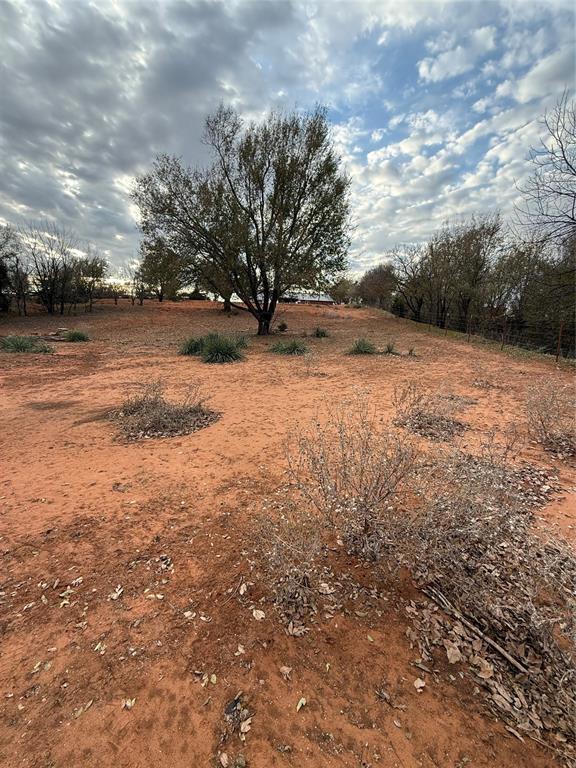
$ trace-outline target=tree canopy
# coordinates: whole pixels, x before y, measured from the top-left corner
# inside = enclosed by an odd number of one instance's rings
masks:
[[[325,110],[319,107],[310,113],[271,113],[261,122],[244,123],[233,109],[221,106],[216,113],[208,117],[205,124],[204,141],[211,151],[213,163],[205,169],[186,167],[177,157],[162,155],[157,157],[150,172],[137,178],[132,197],[140,209],[142,230],[146,238],[160,238],[175,252],[186,259],[193,274],[207,281],[226,282],[242,303],[239,307],[252,313],[258,322],[258,334],[267,334],[279,299],[290,290],[319,288],[344,270],[349,242],[349,180],[334,149]]]

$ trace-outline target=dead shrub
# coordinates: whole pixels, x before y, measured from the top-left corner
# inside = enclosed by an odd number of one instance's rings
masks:
[[[576,455],[576,398],[572,387],[551,382],[541,384],[528,390],[526,402],[526,410],[529,432],[532,438],[542,445],[544,449],[560,458],[568,458]]]
[[[126,398],[121,407],[111,412],[110,417],[118,426],[124,438],[131,441],[189,434],[210,425],[219,418],[219,414],[207,408],[197,386],[191,386],[182,402],[172,403],[165,399],[163,384],[159,381],[139,385],[137,393]]]
[[[410,533],[399,546],[401,557],[427,593],[458,622],[460,629],[448,639],[436,629],[426,637],[428,645],[444,645],[449,659],[466,660],[474,667],[480,683],[488,689],[489,701],[503,718],[521,732],[554,732],[556,743],[571,742],[576,736],[575,722],[573,718],[576,689],[576,557],[567,545],[545,532],[533,528],[530,510],[542,503],[542,473],[531,468],[516,469],[507,465],[504,451],[498,456],[496,450],[476,457],[457,450],[440,453],[427,465],[420,478],[421,505]]]
[[[463,422],[455,418],[454,414],[463,406],[456,396],[433,394],[414,383],[410,383],[402,389],[394,388],[393,403],[397,414],[394,423],[404,427],[414,433],[435,441],[447,441],[464,432],[467,427]]]
[[[398,492],[415,468],[416,454],[412,442],[400,438],[389,430],[384,430],[375,410],[370,407],[366,398],[361,396],[332,411],[324,424],[317,420],[310,429],[301,432],[294,440],[288,455],[288,462],[293,482],[303,497],[316,511],[328,526],[335,527],[349,551],[364,559],[378,561],[392,543],[388,530],[391,518],[397,518],[401,513],[396,504]]]

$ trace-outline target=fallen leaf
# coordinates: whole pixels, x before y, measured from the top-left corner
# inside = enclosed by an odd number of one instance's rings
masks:
[[[221,753],[219,757],[219,761],[222,768],[228,768],[229,764],[229,759],[227,754],[225,753]]]
[[[298,702],[296,708],[297,713],[301,708],[305,706],[307,702],[306,698],[302,697]]]
[[[280,666],[280,671],[285,681],[286,680],[291,680],[290,675],[292,671],[292,668],[288,666]]]
[[[413,684],[417,691],[419,692],[424,688],[426,684],[425,681],[420,678],[416,678],[416,679]]]
[[[135,697],[131,699],[124,699],[122,703],[122,708],[124,709],[131,710],[134,706],[136,701]]]
[[[265,612],[259,609],[253,609],[252,614],[255,620],[260,621],[264,619],[265,617]]]

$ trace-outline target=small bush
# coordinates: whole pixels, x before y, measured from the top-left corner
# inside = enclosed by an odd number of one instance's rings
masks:
[[[110,413],[110,418],[117,423],[124,437],[129,441],[189,434],[209,425],[218,419],[220,415],[205,407],[204,401],[200,395],[198,387],[191,387],[185,399],[180,403],[169,403],[164,396],[163,385],[159,381],[141,385],[137,394],[126,399],[120,408]]]
[[[532,438],[543,446],[545,450],[561,458],[568,458],[576,455],[576,426],[574,421],[575,405],[575,397],[573,388],[567,385],[560,385],[553,382],[534,387],[527,392],[526,410],[529,432]]]
[[[247,346],[247,339],[243,336],[225,336],[215,333],[210,333],[203,336],[197,337],[192,337],[183,342],[179,351],[180,355],[196,356],[201,357],[204,362],[209,363],[225,363],[241,360],[243,356],[240,350]]]
[[[462,434],[467,427],[464,423],[454,418],[454,413],[464,405],[471,404],[456,396],[435,395],[412,383],[401,389],[394,389],[393,402],[397,414],[394,423],[408,429],[412,432],[435,441],[445,441],[450,440],[456,435]]]
[[[288,330],[288,326],[286,322],[282,321],[277,325],[277,331],[282,332],[282,333]]]
[[[181,344],[179,351],[179,355],[200,356],[203,350],[205,341],[205,337],[190,337]]]
[[[321,327],[317,327],[315,330],[313,335],[317,338],[325,338],[330,336],[329,332],[325,329]]]
[[[299,339],[294,339],[284,342],[278,342],[271,347],[271,351],[276,354],[293,355],[305,355],[308,350],[306,343]]]
[[[205,339],[204,345],[201,354],[202,362],[209,363],[229,363],[242,360],[244,356],[241,350],[245,343],[236,338],[216,335],[211,335]]]
[[[360,338],[355,341],[352,347],[347,354],[354,355],[372,355],[377,353],[377,350],[374,344],[368,340],[364,338]]]
[[[417,356],[414,348],[412,346],[410,349],[409,347],[408,353],[407,353],[409,357],[415,357]]]
[[[416,468],[416,453],[410,441],[399,438],[389,431],[382,429],[378,415],[369,405],[364,397],[360,397],[332,411],[326,424],[318,422],[297,436],[288,455],[289,468],[294,483],[304,498],[314,507],[330,529],[335,529],[350,552],[366,560],[378,561],[388,549],[390,522],[404,515],[395,502],[398,492]]]
[[[398,354],[397,353],[396,351],[394,342],[388,342],[386,345],[385,350],[385,354],[394,355]]]
[[[85,332],[77,330],[71,330],[66,332],[65,337],[65,341],[70,342],[86,342],[90,340],[89,336]]]
[[[34,337],[18,336],[8,336],[0,339],[0,350],[12,353],[41,353],[45,354],[54,352],[52,347],[40,339]]]

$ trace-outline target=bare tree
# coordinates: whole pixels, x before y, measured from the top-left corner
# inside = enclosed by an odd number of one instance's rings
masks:
[[[49,314],[59,313],[63,316],[66,303],[69,298],[78,259],[75,253],[78,249],[77,239],[72,233],[52,222],[45,221],[38,224],[32,224],[22,231],[21,238],[24,251],[30,264],[32,280],[39,300]]]
[[[543,122],[546,133],[539,146],[530,150],[529,158],[534,167],[533,175],[522,185],[518,185],[518,189],[524,196],[524,201],[517,206],[517,217],[520,223],[531,231],[532,235],[541,238],[550,238],[562,242],[576,235],[576,102],[568,100],[568,93],[566,90],[553,109],[544,115]]]

